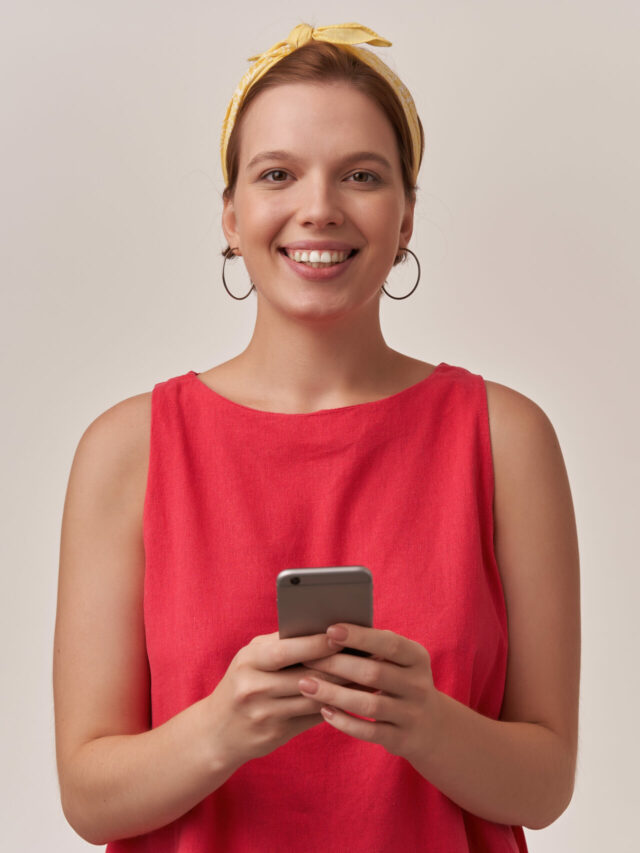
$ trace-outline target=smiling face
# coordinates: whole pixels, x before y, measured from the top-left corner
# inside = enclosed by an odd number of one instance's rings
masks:
[[[412,232],[414,203],[405,196],[397,142],[391,123],[375,102],[350,85],[341,82],[328,84],[296,83],[265,90],[250,104],[242,120],[238,177],[233,198],[225,200],[222,221],[227,242],[241,254],[260,299],[285,312],[320,318],[344,313],[375,300],[376,309],[381,288],[400,248],[407,246]],[[317,271],[286,258],[282,247],[321,244],[328,241],[358,252],[341,267]]]

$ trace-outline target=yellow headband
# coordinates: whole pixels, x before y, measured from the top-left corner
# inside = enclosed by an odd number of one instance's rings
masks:
[[[410,131],[413,151],[414,172],[411,180],[416,183],[420,163],[421,151],[420,133],[416,108],[410,92],[393,71],[371,51],[352,46],[356,44],[367,43],[376,46],[391,46],[391,42],[379,36],[372,30],[357,23],[347,23],[340,25],[313,28],[309,25],[304,23],[296,26],[285,41],[279,42],[263,53],[250,57],[248,61],[255,61],[242,78],[229,104],[223,121],[220,147],[223,177],[227,186],[228,180],[226,161],[227,145],[239,110],[246,94],[253,84],[279,61],[292,52],[312,40],[328,42],[341,45],[375,70],[389,83],[399,98],[404,110]]]

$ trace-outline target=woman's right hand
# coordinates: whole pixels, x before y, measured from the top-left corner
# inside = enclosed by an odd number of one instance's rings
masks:
[[[326,633],[282,639],[277,631],[271,634],[258,635],[236,653],[220,682],[207,698],[210,706],[211,735],[215,743],[215,750],[225,763],[237,768],[251,759],[268,754],[297,735],[325,720],[319,712],[322,703],[300,694],[298,682],[303,676],[308,675],[341,684],[348,683],[343,679],[315,670],[310,666],[302,666],[303,662],[317,660],[339,652],[329,647]]]

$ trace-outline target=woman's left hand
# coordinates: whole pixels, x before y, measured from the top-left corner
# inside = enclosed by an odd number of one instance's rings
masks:
[[[373,657],[364,657],[348,654],[337,654],[304,663],[309,668],[341,677],[363,688],[357,689],[307,677],[298,682],[301,693],[323,704],[321,711],[325,720],[339,730],[356,738],[381,745],[391,753],[411,760],[423,755],[437,740],[439,724],[439,693],[433,682],[429,653],[421,644],[391,631],[365,627],[349,623],[340,623],[327,629],[327,635],[334,640],[334,628],[343,627],[349,632],[335,644],[336,650],[344,646],[372,653]],[[350,714],[370,718],[365,721]]]

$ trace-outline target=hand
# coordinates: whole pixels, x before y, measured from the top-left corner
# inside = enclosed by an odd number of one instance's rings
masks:
[[[325,720],[339,730],[356,738],[381,745],[391,753],[409,760],[424,753],[436,741],[439,728],[439,693],[433,682],[429,653],[422,645],[392,631],[369,628],[348,623],[341,623],[328,629],[327,636],[331,637],[335,628],[344,628],[348,632],[337,642],[329,638],[328,647],[338,649],[344,646],[372,653],[372,658],[343,654],[333,654],[322,659],[307,661],[306,666],[316,671],[339,676],[356,685],[357,689],[329,683],[307,676],[299,681],[300,693],[323,703],[321,712]]]
[[[280,639],[277,631],[271,634],[257,636],[237,652],[215,689],[207,698],[211,723],[210,734],[216,753],[225,764],[237,768],[250,759],[266,755],[295,736],[323,721],[319,702],[310,697],[301,696],[298,687],[300,676],[313,669],[311,661],[320,657],[325,662],[337,653],[330,647],[326,633],[294,638]],[[317,679],[339,684],[348,683],[339,676],[313,671]],[[311,667],[304,669],[301,662],[309,662]]]

